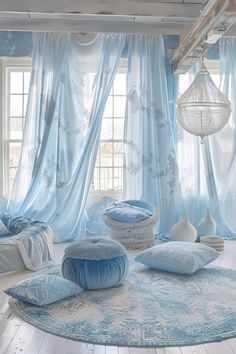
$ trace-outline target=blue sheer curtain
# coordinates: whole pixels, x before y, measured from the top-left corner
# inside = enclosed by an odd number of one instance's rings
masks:
[[[181,210],[181,217],[187,214],[192,224],[196,226],[201,219],[206,213],[207,208],[209,207],[209,203],[203,154],[202,147],[200,143],[200,138],[193,135],[187,132],[177,123],[176,130],[176,140],[177,158],[179,169],[179,176],[181,187],[181,198],[179,201],[179,206]],[[199,61],[185,74],[180,76],[178,82],[179,83],[177,96],[179,97],[190,85],[194,79],[202,63]]]
[[[228,123],[221,131],[209,137],[204,145],[204,156],[210,207],[216,219],[219,234],[231,238],[236,238],[236,220],[235,216],[236,200],[236,186],[235,182],[236,170],[236,108],[235,104],[236,82],[236,64],[235,60],[236,50],[236,40],[233,38],[222,38],[220,41],[220,69],[221,81],[220,88],[228,97],[231,103],[232,114]]]
[[[124,198],[129,199],[142,199],[152,204],[160,209],[161,214],[159,227],[159,231],[164,233],[168,232],[173,223],[179,218],[179,209],[178,205],[180,194],[178,171],[174,142],[169,110],[166,74],[164,45],[162,37],[149,35],[127,35],[128,61],[128,87],[125,130],[124,135]]]
[[[234,215],[234,205],[236,204],[234,196],[236,192],[234,185],[234,178],[236,170],[235,158],[236,148],[235,111],[234,94],[236,87],[236,82],[234,57],[236,52],[236,42],[232,39],[223,38],[220,42],[220,65],[221,71],[220,88],[228,97],[232,103],[232,115],[228,124],[219,132],[213,135],[204,138],[204,144],[201,146],[199,138],[192,135],[185,131],[178,125],[177,151],[180,174],[182,201],[183,210],[184,209],[194,225],[196,225],[209,208],[217,224],[217,234],[229,238],[235,238],[236,234],[236,223]],[[200,67],[200,63],[197,63],[185,76],[184,80],[187,88],[194,78]]]
[[[14,215],[24,215],[47,222],[53,227],[56,242],[61,242],[78,239],[85,234],[85,221],[84,210],[94,167],[100,134],[102,117],[105,105],[119,62],[125,43],[125,36],[117,34],[98,34],[89,42],[81,41],[81,35],[73,35],[66,33],[39,33],[34,36],[34,47],[32,71],[21,158],[18,171],[10,200],[9,209]]]

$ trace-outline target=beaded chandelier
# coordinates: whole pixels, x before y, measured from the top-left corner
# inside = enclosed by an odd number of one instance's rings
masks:
[[[177,119],[182,128],[192,134],[201,137],[201,143],[203,143],[203,138],[208,135],[216,133],[223,128],[228,121],[231,113],[231,105],[228,99],[216,86],[210,76],[210,75],[203,63],[194,80],[188,89],[181,95],[177,101],[177,107],[176,109]]]

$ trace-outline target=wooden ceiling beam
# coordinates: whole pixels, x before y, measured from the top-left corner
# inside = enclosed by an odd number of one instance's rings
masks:
[[[77,1],[73,0],[28,0],[21,1],[17,0],[1,0],[1,5],[0,7],[1,11],[12,12],[34,12],[57,13],[69,13],[92,14],[123,15],[146,16],[154,16],[167,17],[171,16],[182,17],[198,17],[204,5],[200,0],[195,0],[194,3],[175,0],[171,2],[164,1],[160,2],[156,0],[95,0],[81,0]]]
[[[215,41],[210,39],[210,35],[215,37],[216,40],[226,33],[226,32],[236,20],[235,0],[210,0],[203,11],[187,34],[180,43],[178,48],[174,54],[172,59],[173,63],[173,71],[177,74],[184,73],[200,58],[204,55],[213,43]]]
[[[59,31],[82,32],[107,32],[140,33],[165,34],[178,34],[182,35],[192,23],[193,18],[176,17],[174,18],[170,17],[142,16],[105,15],[92,15],[72,14],[50,13],[26,13],[20,12],[16,13],[10,12],[0,12],[0,30],[33,31]]]

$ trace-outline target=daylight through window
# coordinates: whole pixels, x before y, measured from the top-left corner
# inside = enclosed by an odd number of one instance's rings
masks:
[[[30,67],[17,67],[5,66],[5,83],[6,105],[5,143],[5,173],[6,177],[5,180],[5,191],[7,192],[11,191],[19,163],[23,136],[23,130],[27,104],[29,88],[30,72]]]
[[[113,86],[109,95],[104,112],[102,126],[100,142],[96,162],[91,188],[92,191],[121,191],[123,188],[123,136],[126,100],[126,73],[122,72],[118,72],[115,77]]]

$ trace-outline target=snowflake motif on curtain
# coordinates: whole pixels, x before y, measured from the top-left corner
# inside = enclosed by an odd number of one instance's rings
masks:
[[[164,178],[168,178],[169,194],[173,194],[175,190],[178,180],[178,166],[176,162],[176,156],[175,151],[173,148],[169,151],[168,155],[158,159],[158,165],[162,168],[159,170],[155,169],[153,162],[154,158],[151,153],[147,155],[141,153],[141,149],[132,141],[124,140],[124,144],[128,145],[136,155],[134,159],[136,162],[131,161],[127,166],[124,162],[124,168],[132,175],[136,175],[139,171],[145,167],[148,167],[148,172],[152,175],[154,179]]]
[[[131,111],[132,113],[136,113],[140,111],[146,114],[141,116],[143,117],[141,118],[149,118],[155,120],[160,128],[168,128],[169,130],[169,124],[165,117],[165,115],[160,107],[157,107],[156,102],[151,101],[149,105],[147,106],[142,102],[144,97],[149,101],[147,98],[149,95],[149,90],[147,89],[142,90],[142,94],[139,95],[137,90],[135,86],[133,86],[131,90],[128,93],[127,98],[130,103]]]
[[[53,193],[54,191],[54,184],[56,180],[56,175],[57,177],[60,170],[58,164],[56,163],[51,159],[47,159],[42,171],[41,178],[39,186],[39,200],[43,200],[48,197],[49,193]],[[62,185],[62,182],[58,182],[56,186],[58,190],[60,187],[58,189],[58,185]]]
[[[129,103],[132,103],[131,107],[132,113],[137,113],[138,110],[140,110],[140,99],[139,99],[137,91],[135,87],[134,87],[128,92],[127,96],[127,100],[131,102]]]
[[[88,127],[87,121],[83,121],[80,127],[76,128],[74,128],[68,125],[61,125],[63,124],[59,123],[59,128],[61,128],[61,130],[67,134],[72,135],[72,134],[77,135],[82,133],[85,132],[85,131]]]
[[[178,165],[176,162],[176,154],[174,149],[172,148],[164,160],[160,159],[159,162],[159,166],[163,166],[160,172],[156,173],[153,177],[158,178],[168,177],[167,182],[167,184],[169,188],[169,194],[173,194],[176,188],[178,182],[178,178],[179,172]]]
[[[27,170],[30,175],[32,174],[32,171],[34,164],[36,152],[37,151],[36,147],[34,147],[30,148],[27,152],[27,158],[28,156],[27,163],[27,168],[25,168],[25,172]],[[22,162],[22,166],[24,163],[24,162]],[[22,160],[24,161],[24,159]]]

